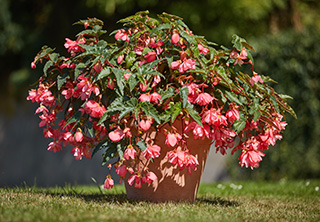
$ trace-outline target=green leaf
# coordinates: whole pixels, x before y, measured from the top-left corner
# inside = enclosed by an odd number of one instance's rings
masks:
[[[102,165],[105,165],[107,162],[108,161],[113,158],[117,156],[118,150],[116,146],[117,145],[113,143],[112,145],[111,143],[109,147],[103,155],[103,160]]]
[[[48,69],[52,66],[53,66],[53,62],[50,60],[48,60],[43,68],[44,75],[47,76]]]
[[[161,24],[155,28],[153,30],[150,35],[151,36],[155,33],[156,33],[161,30],[167,29],[171,29],[172,27],[172,25],[167,23],[162,23],[164,24]]]
[[[64,130],[66,126],[72,123],[77,122],[81,119],[82,115],[82,112],[80,111],[78,111],[74,114],[76,115],[74,115],[67,120],[63,128]]]
[[[86,66],[84,63],[80,63],[76,66],[74,74],[74,80],[76,80],[81,73],[82,73]]]
[[[186,108],[188,112],[188,113],[201,127],[203,126],[201,120],[201,118],[196,110],[195,110],[193,105],[189,103],[188,102]]]
[[[59,55],[58,53],[53,53],[49,54],[49,57],[52,62],[55,63],[57,62]]]
[[[232,102],[234,102],[238,104],[238,105],[242,105],[242,102],[237,98],[236,94],[233,93],[229,91],[226,91],[224,92],[226,97]]]
[[[160,102],[161,102],[167,99],[168,98],[172,97],[175,93],[173,92],[175,91],[173,87],[170,87],[165,91],[164,92],[161,96],[161,98]]]
[[[116,81],[121,94],[122,95],[124,95],[124,76],[125,70],[116,68],[112,68],[112,72],[113,72],[116,78]]]
[[[111,72],[110,67],[105,67],[107,68],[103,68],[96,78],[96,82],[97,81],[103,78],[108,76],[108,74],[109,76]]]
[[[146,150],[147,146],[144,140],[142,138],[141,140],[136,143],[136,144],[139,148],[142,152],[143,151]]]
[[[150,116],[159,124],[161,123],[158,112],[153,106],[153,105],[147,102],[142,102],[141,104],[140,102],[142,110],[145,112],[146,116]]]
[[[176,102],[173,108],[173,112],[171,114],[171,122],[174,123],[174,121],[175,121],[177,117],[180,113],[182,111],[181,102],[177,102],[177,104]]]
[[[270,99],[271,99],[273,105],[277,112],[280,113],[279,106],[277,101],[275,97],[276,96],[271,95]]]
[[[66,75],[62,76],[58,75],[57,78],[57,86],[59,91],[63,85],[66,84],[67,78],[70,76]]]
[[[180,34],[186,41],[192,45],[197,46],[197,42],[194,36],[190,35],[185,31],[181,31]]]
[[[180,96],[182,100],[182,104],[183,106],[181,107],[185,108],[188,101],[188,97],[189,91],[187,86],[185,86],[181,88],[179,92]]]
[[[130,68],[133,64],[136,59],[136,53],[134,51],[130,51],[125,58],[127,68]]]

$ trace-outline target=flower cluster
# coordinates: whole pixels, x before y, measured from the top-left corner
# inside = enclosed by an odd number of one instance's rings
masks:
[[[114,32],[115,43],[110,44],[100,38],[105,32],[102,28],[103,22],[97,19],[82,20],[76,24],[82,24],[86,29],[78,34],[75,41],[66,38],[65,47],[69,54],[68,58],[61,56],[49,47],[44,46],[30,66],[35,69],[37,64],[47,60],[43,68],[43,75],[39,80],[37,88],[29,91],[28,100],[39,103],[39,107],[36,111],[41,120],[39,126],[44,128],[43,135],[54,140],[48,145],[48,150],[55,152],[59,151],[68,144],[72,146],[71,152],[76,160],[90,158],[99,150],[103,150],[103,164],[109,163],[109,168],[114,167],[122,180],[128,173],[128,183],[138,188],[144,183],[150,184],[157,179],[156,175],[147,168],[138,167],[141,162],[145,165],[160,156],[162,148],[155,140],[144,136],[151,130],[165,135],[164,145],[172,149],[164,155],[168,162],[189,173],[197,169],[198,159],[189,152],[187,142],[191,131],[195,140],[212,140],[216,151],[224,155],[231,148],[233,153],[240,149],[239,165],[253,168],[258,167],[266,149],[282,138],[281,134],[286,125],[282,115],[286,112],[296,116],[285,100],[288,96],[279,95],[266,83],[272,80],[253,71],[251,75],[240,72],[241,66],[251,66],[254,71],[252,53],[253,48],[243,39],[234,35],[232,48],[223,47],[219,48],[202,37],[195,35],[179,17],[163,13],[158,20],[149,17],[147,12],[142,12],[122,20],[125,27]],[[104,188],[112,188],[114,183],[109,174],[104,183]],[[182,127],[178,129],[173,125],[177,121],[181,122]],[[128,160],[136,164],[132,166],[127,165]]]

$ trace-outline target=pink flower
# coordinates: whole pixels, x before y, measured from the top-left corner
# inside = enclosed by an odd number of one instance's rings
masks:
[[[132,74],[133,73],[128,73],[124,74],[125,81],[126,80],[130,79],[129,78]]]
[[[61,144],[58,142],[52,142],[48,145],[48,149],[46,150],[53,151],[54,153],[60,151],[61,149]]]
[[[154,181],[157,180],[157,176],[152,172],[148,172],[145,177],[142,178],[142,183],[146,183],[150,184]]]
[[[88,100],[86,104],[84,106],[84,111],[92,117],[97,118],[101,118],[106,110],[107,109],[103,106],[102,106],[98,103],[92,100]]]
[[[71,151],[71,153],[74,153],[75,160],[81,160],[83,156],[83,154],[81,148],[77,147],[74,147]]]
[[[36,64],[33,62],[31,62],[31,68],[34,69],[36,68]]]
[[[210,50],[204,47],[202,46],[204,45],[198,44],[198,48],[200,53],[207,54],[209,51]]]
[[[125,55],[120,55],[119,57],[118,55],[117,62],[119,64],[121,64],[123,62],[124,56]]]
[[[112,131],[108,134],[109,138],[114,142],[118,142],[122,139],[123,139],[125,135],[122,129],[117,129],[113,131]]]
[[[207,93],[200,93],[195,100],[195,103],[199,104],[200,106],[204,106],[209,104],[209,103],[213,101],[214,98],[209,94]]]
[[[107,177],[105,181],[104,182],[104,188],[107,189],[112,189],[114,184],[113,178],[112,180],[110,177]]]
[[[148,146],[142,154],[143,154],[146,159],[159,157],[161,148],[157,145],[152,145]]]
[[[210,139],[212,137],[211,135],[211,131],[209,126],[205,124],[204,123],[202,128],[198,123],[194,122],[191,122],[185,127],[184,132],[186,133],[190,131],[191,130],[193,130],[194,139],[196,140],[199,139],[204,139],[206,137]]]
[[[258,82],[263,83],[264,82],[262,78],[260,77],[261,76],[256,73],[253,73],[255,74],[251,77],[250,82],[253,87],[254,83]]]
[[[240,120],[240,117],[239,112],[237,108],[233,108],[227,111],[225,116],[227,117],[230,123],[232,123],[236,120]]]
[[[78,40],[74,41],[70,40],[69,38],[65,38],[66,42],[64,45],[67,50],[68,48],[68,52],[72,55],[70,56],[74,56],[77,52],[81,52],[85,50],[80,46],[79,45],[79,44],[83,44],[87,41],[83,38],[78,38]]]
[[[148,52],[145,56],[145,58],[148,63],[153,62],[156,58],[156,53],[154,52]]]
[[[141,179],[138,175],[134,174],[133,176],[132,174],[128,180],[128,184],[132,186],[135,181],[135,188],[141,188]]]
[[[174,60],[171,64],[170,68],[173,69],[178,69],[181,64],[181,61],[179,60],[175,61]]]
[[[127,167],[124,165],[120,165],[122,166],[118,166],[116,169],[116,173],[122,178],[124,178],[127,172]]]
[[[118,40],[126,41],[129,42],[130,40],[129,36],[128,36],[126,31],[123,29],[119,30],[118,30],[115,35],[115,39]]]
[[[141,120],[139,123],[139,127],[145,131],[149,130],[151,126],[152,122],[153,121],[147,120]]]
[[[175,134],[172,133],[168,133],[166,136],[165,144],[168,146],[174,147],[177,143],[178,141],[177,136],[176,138]]]
[[[161,99],[161,95],[159,93],[155,92],[151,94],[150,97],[150,102],[157,104],[159,103]]]
[[[82,132],[76,132],[74,136],[75,141],[79,143],[81,143],[83,140],[83,136]]]
[[[213,108],[212,108],[209,110],[204,112],[203,116],[202,117],[202,122],[203,122],[207,123],[211,125],[216,125],[214,126],[218,127],[222,125],[226,126],[227,124],[227,118],[223,115],[221,114],[220,110],[217,110]]]
[[[262,156],[265,156],[265,154],[257,150],[253,150],[247,151],[243,150],[239,158],[238,159],[240,160],[239,164],[241,167],[246,166],[246,168],[251,167],[251,169],[256,168],[259,166],[259,162],[262,160]]]
[[[129,145],[124,152],[123,157],[127,160],[129,160],[129,158],[134,159],[136,155],[136,150],[131,146],[133,145]]]
[[[180,73],[184,73],[185,71],[195,69],[196,67],[196,61],[193,59],[188,59],[184,61],[179,67],[179,71]]]
[[[171,40],[173,44],[177,44],[179,42],[180,38],[179,34],[178,33],[174,33],[172,36]]]
[[[151,98],[152,97],[148,94],[141,94],[139,98],[140,101],[143,102],[150,102]]]

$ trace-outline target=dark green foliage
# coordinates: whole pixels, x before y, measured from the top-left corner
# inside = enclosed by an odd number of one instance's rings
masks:
[[[277,93],[285,92],[295,98],[288,103],[293,107],[298,117],[297,121],[288,115],[286,117],[289,124],[284,132],[283,139],[275,147],[271,147],[266,156],[257,170],[241,169],[237,166],[232,170],[235,176],[237,171],[242,171],[241,178],[245,177],[265,179],[278,179],[283,177],[292,178],[320,178],[320,75],[319,69],[320,59],[320,31],[313,28],[309,28],[302,33],[291,31],[284,32],[273,36],[262,37],[256,41],[256,48],[259,53],[255,56],[256,66],[256,70],[261,74],[266,73],[270,74],[270,77],[279,83],[274,86]]]

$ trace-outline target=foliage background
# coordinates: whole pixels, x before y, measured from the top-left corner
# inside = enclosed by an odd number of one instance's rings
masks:
[[[164,12],[181,16],[194,33],[205,36],[208,40],[228,46],[234,32],[245,39],[256,48],[257,52],[255,56],[255,68],[258,73],[269,75],[280,84],[275,86],[278,92],[291,95],[294,99],[290,103],[298,115],[298,121],[288,116],[288,125],[283,140],[270,150],[262,162],[259,170],[239,169],[236,165],[237,155],[230,157],[229,172],[232,178],[242,179],[247,178],[272,179],[289,178],[320,178],[320,172],[320,128],[320,89],[318,65],[320,61],[320,0],[264,0],[260,1],[252,0],[205,0],[201,1],[185,0],[77,0],[64,1],[60,0],[49,1],[41,0],[0,0],[0,78],[0,115],[13,117],[19,108],[30,106],[25,100],[30,85],[38,78],[40,69],[30,70],[30,63],[35,55],[44,44],[54,47],[60,52],[67,52],[63,47],[65,37],[73,39],[78,30],[76,26],[71,28],[72,23],[87,17],[96,17],[103,20],[109,33],[121,25],[116,23],[120,19],[142,10],[149,10],[152,15]],[[18,151],[24,147],[8,147]]]

